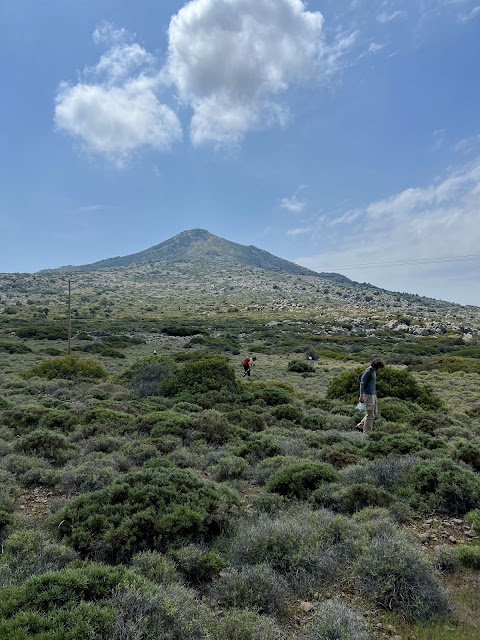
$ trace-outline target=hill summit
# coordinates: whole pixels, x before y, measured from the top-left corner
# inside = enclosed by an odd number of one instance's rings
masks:
[[[94,271],[103,269],[136,265],[154,262],[160,262],[165,264],[182,263],[205,262],[225,268],[232,265],[240,265],[259,268],[266,270],[297,275],[304,275],[322,277],[341,281],[345,284],[351,283],[349,279],[339,274],[332,274],[318,273],[267,252],[252,245],[242,245],[217,236],[203,229],[198,228],[184,231],[165,241],[140,252],[124,256],[119,256],[106,259],[89,264],[77,266],[69,265],[53,270],[64,272]]]

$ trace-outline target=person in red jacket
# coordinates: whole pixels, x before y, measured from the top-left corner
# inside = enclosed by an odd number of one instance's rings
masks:
[[[244,372],[243,377],[247,376],[246,375],[250,376],[251,370],[251,369],[254,365],[256,358],[254,355],[252,358],[248,357],[244,360],[242,364],[244,368]]]

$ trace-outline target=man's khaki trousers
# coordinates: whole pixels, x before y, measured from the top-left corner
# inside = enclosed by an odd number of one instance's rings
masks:
[[[363,426],[363,432],[366,433],[373,431],[374,420],[377,415],[377,396],[375,395],[364,394],[365,403],[366,410],[366,414],[359,424]]]

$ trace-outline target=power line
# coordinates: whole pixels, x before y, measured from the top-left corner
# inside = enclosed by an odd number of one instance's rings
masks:
[[[318,271],[323,271],[339,269],[367,268],[384,267],[390,267],[428,264],[456,262],[465,262],[480,259],[480,254],[468,254],[470,255],[456,256],[448,256],[432,258],[414,259],[387,262],[365,263],[361,263],[337,266],[319,267],[314,270]]]

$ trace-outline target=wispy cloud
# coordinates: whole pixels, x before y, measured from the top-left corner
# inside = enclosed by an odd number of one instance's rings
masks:
[[[305,208],[308,204],[307,200],[299,195],[306,189],[306,185],[301,185],[295,192],[291,197],[285,197],[281,199],[280,204],[281,207],[290,211],[294,213],[301,213]]]
[[[325,242],[336,247],[315,255],[298,258],[298,262],[313,269],[322,270],[335,266],[352,267],[347,274],[361,281],[369,278],[378,283],[386,282],[384,267],[366,271],[358,265],[428,259],[434,260],[441,257],[479,254],[480,238],[480,159],[451,172],[442,178],[425,187],[411,187],[384,199],[373,202],[363,208],[350,211],[330,221],[330,228],[350,224],[348,234],[326,237]],[[417,290],[415,278],[427,277],[425,268],[420,274],[418,267],[402,267],[402,277],[397,280],[405,282],[405,290]],[[428,266],[429,279],[451,276],[453,272],[451,263],[440,262]],[[471,263],[463,266],[466,282],[471,281],[471,286],[478,289],[478,277],[472,273]],[[441,280],[436,285],[441,296]]]
[[[465,23],[469,22],[480,15],[480,5],[478,5],[473,8],[469,12],[460,14],[460,15],[458,19],[460,23]]]
[[[385,12],[381,12],[381,13],[377,15],[377,21],[383,24],[387,23],[400,18],[404,18],[408,17],[408,13],[403,10],[397,10],[390,13]]]

